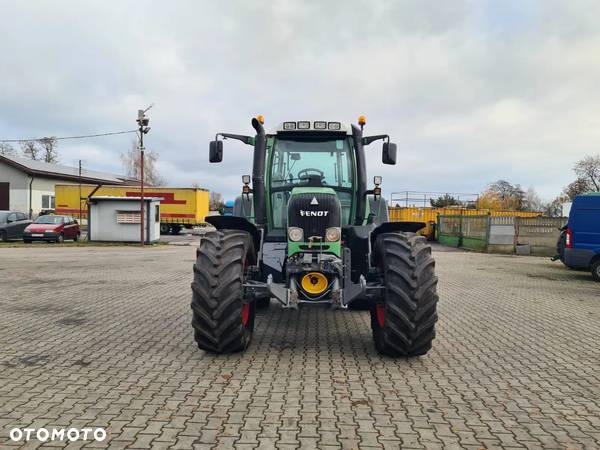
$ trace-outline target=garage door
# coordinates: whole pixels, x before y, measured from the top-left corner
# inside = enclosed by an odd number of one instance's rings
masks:
[[[0,210],[8,210],[10,209],[9,204],[9,183],[7,182],[0,182]]]

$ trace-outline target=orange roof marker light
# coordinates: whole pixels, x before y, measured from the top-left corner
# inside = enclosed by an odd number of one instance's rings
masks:
[[[264,116],[262,115],[257,115],[256,118],[261,124],[264,124]]]
[[[364,126],[366,123],[366,117],[364,115],[360,115],[358,119],[358,121],[359,125]]]

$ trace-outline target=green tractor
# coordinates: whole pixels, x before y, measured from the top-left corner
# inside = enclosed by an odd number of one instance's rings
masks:
[[[272,135],[265,132],[262,115],[252,120],[255,136],[219,133],[210,144],[209,160],[212,164],[223,161],[223,139],[235,139],[254,147],[252,176],[243,175],[242,195],[236,199],[232,215],[206,217],[207,221],[217,229],[201,237],[194,269],[192,309],[194,335],[199,348],[213,353],[228,353],[245,350],[251,341],[256,309],[267,306],[273,297],[286,308],[298,308],[299,304],[329,304],[337,308],[370,309],[373,336],[378,352],[391,356],[417,356],[426,354],[431,347],[437,319],[437,283],[431,249],[424,238],[415,233],[426,225],[420,222],[388,222],[387,204],[381,195],[381,177],[375,177],[372,189],[367,188],[365,157],[365,147],[377,140],[383,140],[382,163],[396,164],[396,147],[387,135],[363,136],[364,117],[349,128],[340,122],[310,121],[283,122]]]

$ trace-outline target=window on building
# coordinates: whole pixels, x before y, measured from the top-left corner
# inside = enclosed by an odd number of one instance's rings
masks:
[[[116,211],[117,224],[141,224],[140,215],[140,211]]]
[[[55,196],[51,195],[42,195],[42,209],[55,209]]]

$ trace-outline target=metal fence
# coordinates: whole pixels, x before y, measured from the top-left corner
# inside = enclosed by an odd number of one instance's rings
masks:
[[[489,232],[489,216],[474,216],[448,215],[444,216],[440,215],[438,218],[438,239],[441,244],[457,247],[460,247],[477,250],[485,250],[487,247]]]

